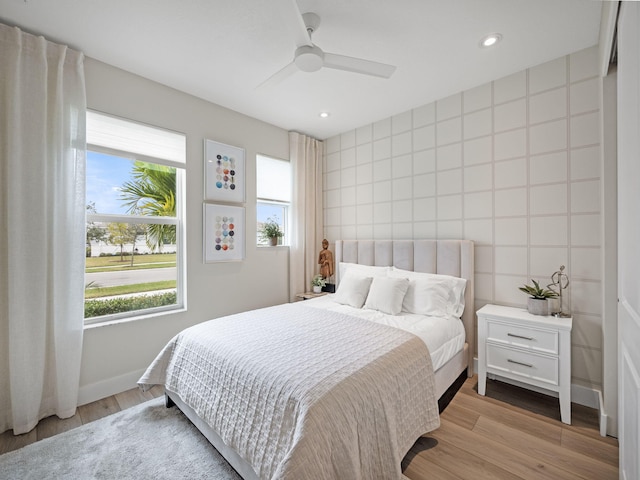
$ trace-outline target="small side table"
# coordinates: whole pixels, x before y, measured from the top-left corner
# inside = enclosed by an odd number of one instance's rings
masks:
[[[299,299],[304,300],[310,299],[323,296],[328,294],[330,292],[321,292],[317,293],[311,292],[306,292],[302,293],[298,293],[294,296]]]
[[[532,315],[525,309],[488,304],[477,311],[478,321],[478,394],[485,395],[487,374],[503,377],[546,390],[558,393],[562,423],[571,424],[571,340],[572,318]]]

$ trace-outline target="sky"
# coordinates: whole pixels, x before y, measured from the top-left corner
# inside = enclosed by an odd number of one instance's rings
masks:
[[[95,202],[96,212],[102,214],[126,214],[127,212],[120,197],[120,192],[119,188],[127,181],[131,179],[131,172],[134,162],[131,160],[105,154],[87,151],[86,197],[87,205],[91,202]]]
[[[129,159],[106,154],[89,151],[87,153],[86,198],[87,204],[94,201],[97,213],[102,214],[126,214],[127,212],[120,197],[120,188],[126,181],[130,180],[134,161]],[[277,217],[278,223],[283,224],[282,206],[261,205],[257,210],[257,221],[261,223],[266,221],[268,217]]]
[[[281,226],[284,220],[283,215],[283,206],[274,206],[262,204],[257,209],[257,221],[261,223],[266,221],[270,217],[274,218]]]

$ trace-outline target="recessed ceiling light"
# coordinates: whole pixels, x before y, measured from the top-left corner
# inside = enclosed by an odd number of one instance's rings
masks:
[[[484,48],[490,47],[495,45],[496,44],[502,39],[502,35],[498,33],[492,33],[482,38],[480,42],[480,46]]]
[[[330,113],[328,112],[322,112],[318,115],[322,118],[326,118],[330,116]]]

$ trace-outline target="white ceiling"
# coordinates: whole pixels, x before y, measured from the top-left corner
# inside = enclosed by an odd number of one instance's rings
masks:
[[[296,37],[281,14],[289,0],[0,0],[0,21],[84,51],[85,55],[280,127],[305,133],[321,139],[376,121],[598,43],[602,2],[585,0],[297,0],[301,12],[314,11],[323,21],[312,40],[325,51],[396,65],[398,69],[389,80],[326,68],[314,73],[298,72],[273,88],[255,89],[261,82],[292,61]],[[499,32],[504,38],[494,49],[482,49],[477,45],[484,34]],[[332,112],[328,119],[319,118],[320,111]]]

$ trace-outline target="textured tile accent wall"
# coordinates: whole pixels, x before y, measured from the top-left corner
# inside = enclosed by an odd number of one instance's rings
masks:
[[[487,303],[524,306],[527,297],[517,289],[532,278],[549,284],[551,275],[563,263],[572,282],[565,297],[574,316],[572,382],[597,387],[602,383],[601,206],[600,96],[602,84],[597,72],[597,49],[590,48],[328,139],[324,164],[324,214],[325,236],[329,239],[379,239],[462,238],[476,241],[476,309]]]

